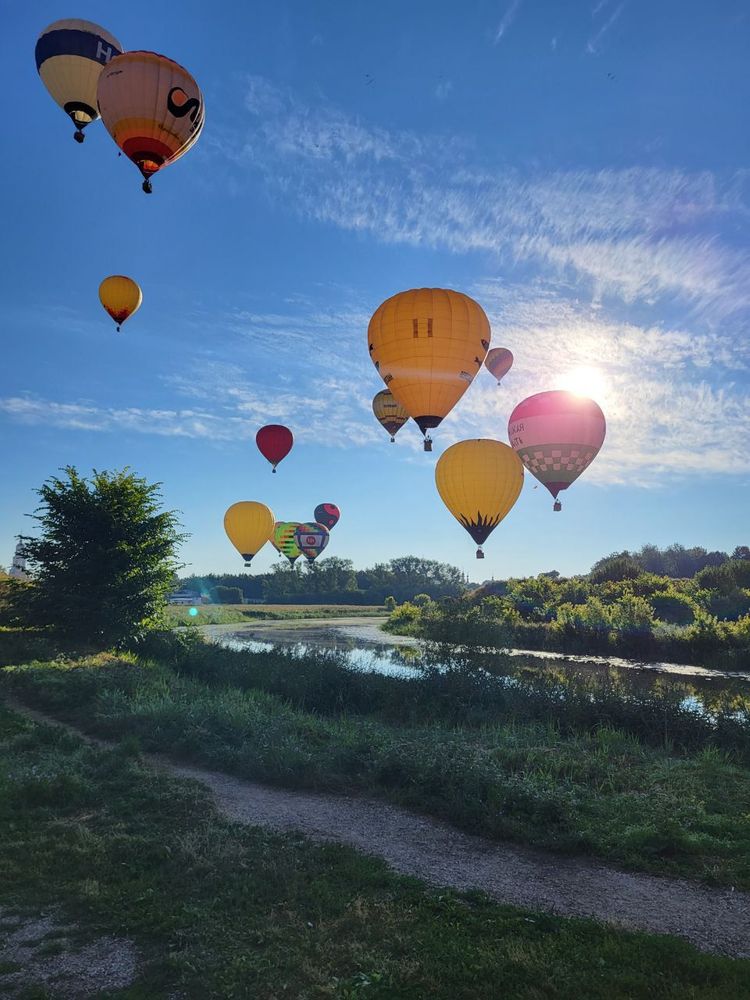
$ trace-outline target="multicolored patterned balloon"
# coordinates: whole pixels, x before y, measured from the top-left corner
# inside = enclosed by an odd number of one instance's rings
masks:
[[[272,544],[280,554],[286,556],[292,566],[302,553],[295,539],[295,535],[296,529],[300,526],[299,522],[279,522],[275,522],[274,533],[271,539]]]
[[[321,503],[315,508],[314,513],[315,522],[323,525],[330,530],[337,524],[340,518],[340,511],[336,504],[330,503]]]
[[[328,529],[322,524],[315,522],[307,522],[298,525],[295,532],[295,542],[310,564],[327,546],[329,539]]]
[[[606,422],[602,410],[594,400],[563,390],[556,390],[536,394],[522,401],[512,412],[508,427],[509,441],[525,466],[549,491],[555,499],[554,510],[561,510],[558,494],[569,487],[593,461],[602,446],[606,432]]]

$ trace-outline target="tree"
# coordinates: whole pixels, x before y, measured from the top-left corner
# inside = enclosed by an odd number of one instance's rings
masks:
[[[220,604],[238,605],[243,603],[243,593],[240,587],[230,587],[221,585],[217,585],[210,590],[209,595],[213,603]]]
[[[609,581],[613,582],[637,578],[641,571],[637,562],[627,550],[620,553],[615,553],[598,561],[592,568],[589,575],[590,582],[595,584]]]
[[[103,647],[121,646],[157,621],[178,568],[174,551],[183,538],[175,512],[161,510],[159,484],[151,485],[128,470],[93,473],[89,480],[81,476],[73,466],[64,468],[64,478],[53,477],[36,491],[42,502],[33,516],[41,528],[39,537],[21,537],[22,546],[35,580],[29,591],[29,608],[34,622],[52,627],[59,635]]]

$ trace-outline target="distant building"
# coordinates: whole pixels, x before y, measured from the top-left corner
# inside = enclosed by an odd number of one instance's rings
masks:
[[[23,581],[31,580],[31,576],[27,569],[26,559],[22,554],[22,547],[19,541],[16,546],[15,552],[9,574],[13,578]]]
[[[199,605],[203,603],[203,599],[200,594],[186,589],[181,589],[170,594],[167,599],[169,604],[178,605],[189,605],[187,606]]]

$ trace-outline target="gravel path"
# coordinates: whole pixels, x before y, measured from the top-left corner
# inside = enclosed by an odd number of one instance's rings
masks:
[[[701,950],[737,957],[750,957],[750,894],[727,889],[714,889],[686,881],[620,871],[586,858],[568,858],[465,834],[444,823],[383,802],[275,788],[178,763],[161,756],[151,756],[151,763],[180,777],[195,780],[210,789],[220,810],[233,821],[284,831],[298,831],[312,838],[348,844],[367,854],[382,857],[393,869],[436,885],[460,889],[478,888],[502,903],[574,917],[590,917],[622,927],[684,937]],[[12,703],[12,707],[39,721],[58,724],[55,720]]]

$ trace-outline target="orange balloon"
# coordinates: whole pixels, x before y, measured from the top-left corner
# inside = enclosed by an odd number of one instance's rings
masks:
[[[431,428],[437,427],[462,396],[481,367],[488,350],[491,336],[489,322],[481,306],[467,295],[453,290],[424,288],[402,292],[386,300],[375,312],[368,327],[368,342],[370,357],[394,398],[417,423],[424,434]]]
[[[184,155],[198,139],[204,124],[204,106],[202,94],[191,74],[177,63],[166,57],[149,51],[131,51],[115,56],[101,72],[98,83],[97,97],[100,114],[105,127],[124,154],[138,167],[144,178],[143,189],[148,194],[151,190],[150,178],[155,173]]]

